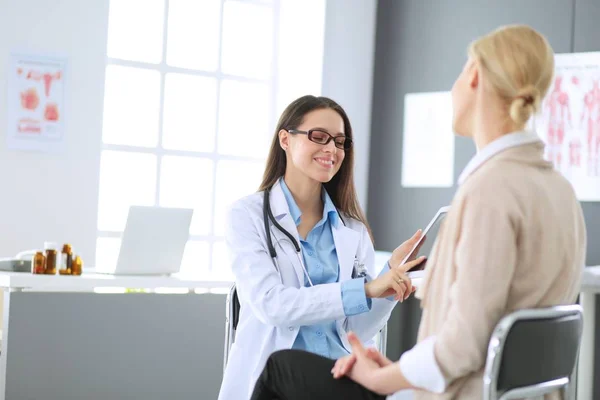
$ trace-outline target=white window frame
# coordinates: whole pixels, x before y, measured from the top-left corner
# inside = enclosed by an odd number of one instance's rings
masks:
[[[190,235],[188,241],[203,241],[209,244],[208,261],[211,274],[213,270],[213,251],[215,243],[224,241],[224,236],[215,236],[215,220],[217,162],[221,160],[229,160],[253,162],[264,162],[266,158],[259,158],[227,155],[219,154],[218,144],[220,96],[221,90],[221,83],[224,79],[242,82],[256,82],[269,85],[271,96],[271,104],[269,108],[269,119],[273,128],[276,120],[277,85],[278,79],[277,73],[279,16],[280,8],[280,0],[221,0],[221,5],[219,37],[218,66],[216,72],[210,72],[170,66],[166,63],[169,8],[170,0],[165,0],[165,7],[163,25],[162,61],[158,64],[125,60],[106,56],[106,68],[112,65],[152,70],[160,72],[160,102],[158,126],[158,144],[154,147],[143,147],[111,144],[102,142],[102,154],[106,151],[113,151],[151,154],[157,156],[157,171],[155,191],[154,206],[159,206],[159,200],[161,184],[162,158],[166,156],[182,156],[212,160],[214,166],[212,181],[212,207],[210,227],[210,233],[206,235]],[[162,148],[165,76],[169,73],[179,73],[194,76],[217,78],[217,88],[215,123],[215,144],[213,152],[204,152],[173,150]],[[235,1],[255,4],[273,8],[273,25],[272,62],[271,75],[267,80],[241,77],[221,73],[224,6],[227,1]],[[107,238],[121,238],[123,231],[110,231],[97,229],[96,239]]]

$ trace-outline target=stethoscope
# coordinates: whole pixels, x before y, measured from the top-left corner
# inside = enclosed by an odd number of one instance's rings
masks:
[[[270,206],[270,189],[268,188],[264,190],[263,213],[264,225],[267,238],[267,246],[271,257],[281,277],[281,273],[277,259],[277,254],[273,244],[269,225],[269,221],[281,232],[289,239],[295,250],[296,255],[306,277],[311,287],[314,286],[310,277],[300,257],[301,251],[300,245],[293,235],[284,229],[277,221],[273,215]],[[363,265],[359,264],[358,258],[355,256],[353,272],[353,277],[362,277],[366,276],[366,270]],[[338,215],[343,224],[346,226],[346,224],[338,210]],[[278,240],[279,247],[281,247],[281,245]]]

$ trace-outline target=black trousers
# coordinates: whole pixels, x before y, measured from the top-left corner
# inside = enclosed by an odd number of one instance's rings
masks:
[[[265,367],[256,384],[251,400],[330,400],[334,399],[355,400],[385,400],[385,397],[371,391],[347,378],[334,379],[331,372],[336,361],[311,353],[298,350],[283,350],[274,353],[270,356]]]

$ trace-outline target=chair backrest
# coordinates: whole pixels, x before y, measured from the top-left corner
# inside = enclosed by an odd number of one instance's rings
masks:
[[[231,300],[231,312],[232,326],[235,331],[236,329],[239,321],[240,305],[239,299],[237,294],[237,290],[235,288],[235,284],[232,289]]]
[[[240,310],[241,306],[239,300],[235,284],[233,284],[227,296],[226,303],[226,311],[224,357],[223,368],[225,369],[227,364],[229,353],[231,346],[235,340],[235,336],[239,320]],[[387,323],[378,334],[378,348],[381,353],[385,354],[387,343]]]
[[[566,387],[569,383],[575,367],[583,328],[583,319],[581,306],[576,305],[520,310],[505,317],[498,323],[489,342],[487,359],[484,376],[484,400],[525,398],[543,395]]]
[[[240,304],[235,284],[234,283],[231,287],[226,299],[226,311],[225,332],[224,355],[223,368],[225,372],[231,346],[235,340],[235,336],[239,320]]]

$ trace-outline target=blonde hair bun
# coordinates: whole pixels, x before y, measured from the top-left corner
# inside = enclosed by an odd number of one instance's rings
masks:
[[[512,101],[510,105],[509,111],[511,119],[516,123],[523,126],[531,117],[534,114],[539,110],[541,99],[540,91],[532,85],[528,85],[518,91],[517,96]]]
[[[534,29],[526,25],[508,25],[499,28],[476,40],[471,45],[469,51],[470,55],[479,61],[484,74],[490,87],[505,103],[509,116],[518,126],[523,127],[527,122],[537,111],[550,86],[554,71],[554,53],[546,38]]]

